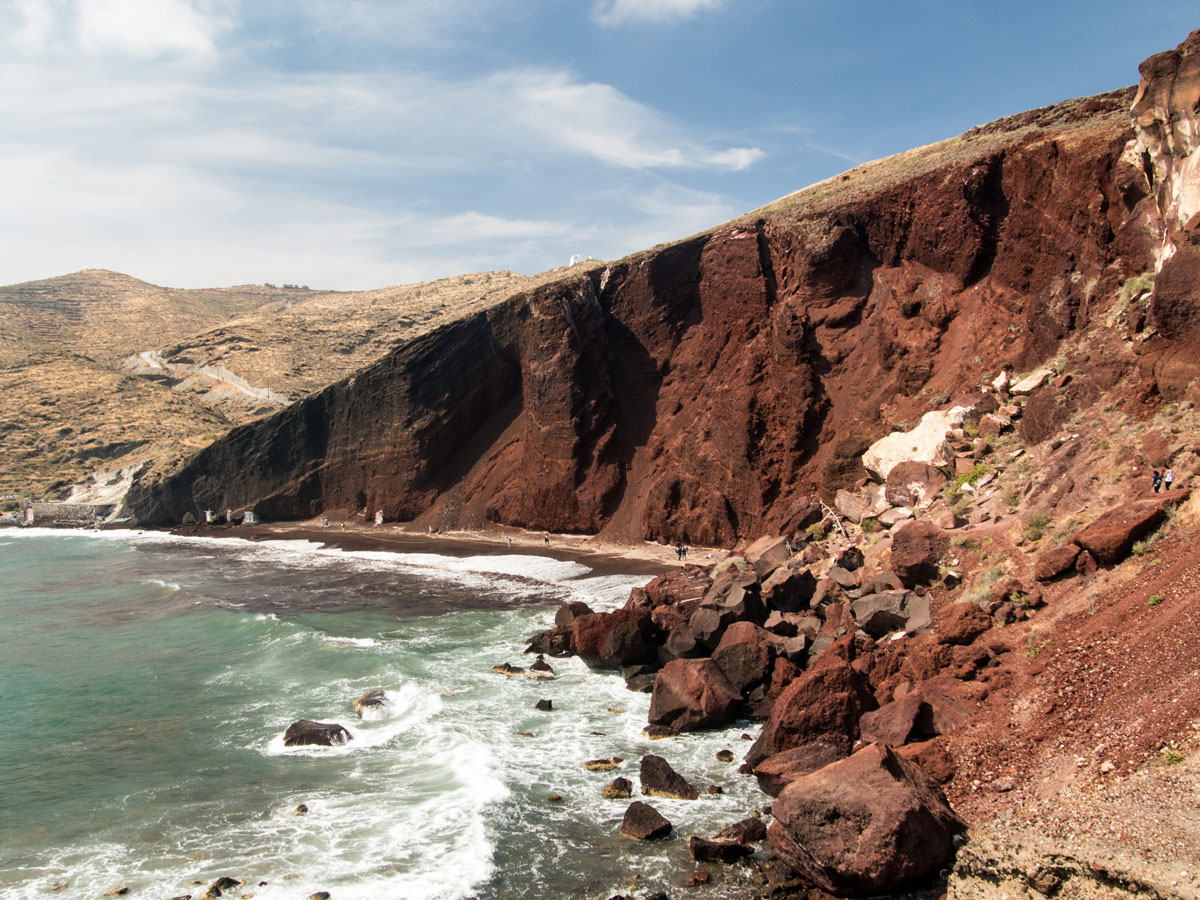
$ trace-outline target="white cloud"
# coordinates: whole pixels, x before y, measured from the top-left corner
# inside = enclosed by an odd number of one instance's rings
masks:
[[[712,154],[706,159],[710,164],[735,171],[745,170],[765,156],[764,152],[758,148],[731,148],[727,150]]]
[[[614,26],[636,21],[651,22],[663,22],[685,19],[704,11],[717,9],[724,5],[725,0],[597,0],[592,10],[593,18],[602,25]]]
[[[115,52],[141,58],[152,58],[168,54],[180,54],[188,56],[208,56],[215,52],[215,36],[226,24],[218,16],[202,11],[187,0],[77,0],[78,42],[83,49],[98,53]]]

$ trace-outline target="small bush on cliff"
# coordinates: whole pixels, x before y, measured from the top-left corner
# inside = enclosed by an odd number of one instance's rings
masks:
[[[824,522],[818,522],[808,526],[805,530],[811,540],[816,541],[823,540],[826,536],[826,530]]]
[[[1152,607],[1162,604],[1164,598],[1162,594],[1156,594],[1151,595],[1148,599],[1148,605]]]
[[[992,471],[991,467],[981,462],[976,462],[969,471],[960,474],[947,486],[946,490],[947,496],[951,498],[955,497],[961,488],[967,484],[973,484],[980,480],[982,477]]]
[[[1027,540],[1034,542],[1040,541],[1044,537],[1046,526],[1050,525],[1051,519],[1050,515],[1045,514],[1035,514],[1026,521],[1026,525],[1024,533]]]

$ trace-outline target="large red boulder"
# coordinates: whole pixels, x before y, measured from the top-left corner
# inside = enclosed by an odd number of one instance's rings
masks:
[[[659,672],[654,684],[648,721],[657,734],[665,734],[719,727],[731,722],[741,707],[742,696],[730,683],[722,670],[712,659],[679,659],[671,661]]]
[[[753,772],[761,789],[770,796],[778,796],[786,785],[797,779],[820,769],[847,756],[846,750],[824,742],[814,742],[772,755],[756,765]]]
[[[767,830],[772,846],[783,860],[822,889],[842,896],[890,892],[921,879],[947,864],[954,854],[954,835],[966,827],[949,806],[943,794],[915,763],[905,760],[883,744],[872,744],[851,756],[789,783],[771,806],[775,820]]]
[[[898,463],[892,468],[887,477],[885,489],[885,495],[889,504],[895,507],[924,507],[931,503],[949,480],[940,469],[925,462],[906,460]]]
[[[1046,551],[1040,554],[1036,562],[1034,576],[1039,581],[1049,581],[1074,571],[1076,561],[1081,551],[1080,547],[1072,542],[1063,546]]]
[[[946,606],[939,610],[935,619],[935,629],[940,643],[954,645],[968,645],[992,627],[992,619],[983,609],[971,602],[958,602]]]
[[[1187,497],[1185,490],[1172,494],[1130,502],[1106,511],[1072,538],[1072,542],[1089,552],[1100,565],[1113,565],[1128,555],[1135,542],[1153,532],[1165,519],[1167,507]]]
[[[649,612],[643,609],[622,609],[604,613],[585,614],[575,618],[572,624],[571,648],[591,669],[618,669],[624,666],[654,662],[657,656],[656,630]]]
[[[924,519],[909,522],[893,532],[891,555],[891,567],[905,587],[912,588],[918,584],[927,583],[938,575],[938,565],[948,548],[948,539],[937,526]]]
[[[722,670],[735,690],[744,693],[767,681],[770,674],[775,656],[775,643],[770,632],[752,622],[736,622],[727,628],[711,658]]]
[[[775,702],[760,734],[745,758],[752,767],[768,757],[818,740],[848,751],[858,734],[858,722],[862,714],[877,707],[867,678],[853,667],[855,653],[852,635],[835,642],[818,660],[815,665],[790,683]]]

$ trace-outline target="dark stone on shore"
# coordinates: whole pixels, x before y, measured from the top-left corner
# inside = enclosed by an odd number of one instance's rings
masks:
[[[619,669],[625,666],[655,662],[657,655],[656,629],[649,613],[643,609],[633,610],[620,609],[610,612],[586,614],[576,618],[572,624],[571,649],[592,669]]]
[[[705,839],[694,835],[689,838],[689,854],[695,861],[704,862],[729,864],[743,859],[752,854],[752,849],[744,844],[733,841],[717,841]]]
[[[603,793],[604,799],[627,799],[631,797],[633,787],[632,783],[628,778],[622,777],[617,777],[604,788]]]
[[[357,698],[352,701],[352,710],[357,714],[359,718],[363,717],[365,711],[370,710],[384,709],[389,705],[385,690],[381,689],[375,689]]]
[[[712,836],[712,841],[734,842],[745,844],[760,842],[767,838],[767,828],[760,819],[751,816],[725,827]]]
[[[335,723],[323,723],[310,720],[300,720],[290,725],[284,735],[284,746],[336,746],[345,744],[352,739],[350,732],[342,725]]]
[[[644,840],[662,838],[669,834],[672,829],[671,823],[650,805],[640,801],[634,801],[625,812],[620,829],[621,835],[637,840]]]
[[[675,771],[663,757],[652,754],[648,754],[642,758],[640,766],[640,781],[642,793],[649,796],[658,796],[675,799],[694,800],[699,798],[699,794],[689,782]]]
[[[621,669],[621,674],[626,684],[627,689],[635,692],[650,693],[657,678],[657,669],[650,665],[640,664],[632,666],[626,666]]]
[[[849,757],[790,783],[771,807],[775,820],[767,830],[772,846],[783,860],[822,889],[841,896],[890,892],[923,878],[945,865],[954,855],[953,837],[964,827],[939,790],[917,766],[881,744],[872,744]]]
[[[608,758],[601,758],[585,761],[582,765],[587,771],[610,771],[618,767],[625,759],[618,757],[610,757]]]
[[[573,628],[569,625],[557,626],[534,634],[528,641],[524,653],[535,653],[560,658],[572,656],[570,641]]]
[[[537,702],[534,707],[539,711],[547,712],[553,710],[552,699],[541,698]]]
[[[717,761],[728,763],[734,761],[734,755],[731,749],[724,748],[716,752],[715,757]]]

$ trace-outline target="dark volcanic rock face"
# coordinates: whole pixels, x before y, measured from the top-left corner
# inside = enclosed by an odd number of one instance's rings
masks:
[[[1040,360],[1087,317],[1089,299],[1147,265],[1145,259],[1116,259],[1118,239],[1130,213],[1114,184],[1113,169],[1129,136],[1127,96],[1098,98],[1093,117],[1072,121],[1066,111],[1006,133],[1001,127],[903,161],[886,161],[846,174],[846,189],[819,187],[769,209],[756,221],[738,223],[537,289],[399,347],[384,360],[269,418],[235,430],[165,481],[137,483],[128,505],[144,524],[178,523],[186,512],[252,509],[265,519],[301,519],[332,509],[451,527],[494,522],[566,532],[603,532],[615,539],[663,538],[718,545],[781,528],[816,490],[828,496],[860,471],[856,453],[896,423],[925,411],[921,391],[953,393],[999,363]]]

